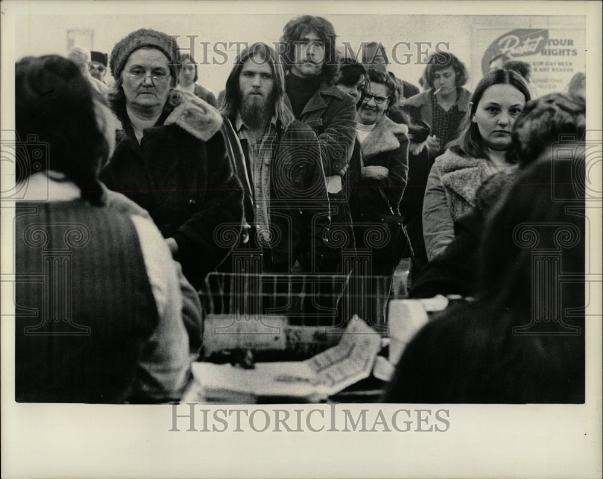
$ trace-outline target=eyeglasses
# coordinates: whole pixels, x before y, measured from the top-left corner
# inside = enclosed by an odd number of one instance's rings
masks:
[[[159,70],[159,71],[148,72],[142,69],[134,69],[134,70],[126,72],[127,76],[136,81],[143,81],[148,75],[154,83],[160,83],[165,82],[171,77],[169,72]]]
[[[364,103],[367,103],[372,99],[377,105],[381,105],[388,101],[388,97],[377,96],[369,93],[365,93],[363,100]]]

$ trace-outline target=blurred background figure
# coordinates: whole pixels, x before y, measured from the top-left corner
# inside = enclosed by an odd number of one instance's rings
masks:
[[[568,88],[568,93],[573,96],[580,98],[584,101],[586,101],[586,75],[582,72],[577,72],[572,78],[569,83]]]
[[[532,82],[531,76],[532,72],[532,68],[529,63],[517,60],[511,60],[504,63],[503,68],[509,70],[514,71],[522,76],[522,77],[527,83],[530,89],[532,99],[536,99],[539,95],[537,87]]]
[[[78,68],[83,76],[88,82],[94,90],[105,98],[107,98],[110,89],[100,80],[91,75],[89,68],[90,61],[90,53],[81,49],[76,47],[69,52],[68,57]]]
[[[193,57],[189,54],[182,54],[180,57],[180,65],[179,69],[177,90],[184,91],[191,93],[202,99],[211,105],[217,108],[217,101],[215,95],[210,91],[197,83],[198,79],[198,66]]]
[[[172,260],[169,250],[156,227],[139,208],[130,207],[127,200],[107,193],[97,176],[115,146],[112,116],[100,97],[91,90],[79,67],[65,58],[52,55],[37,58],[27,57],[16,64],[16,125],[18,139],[36,136],[39,143],[46,146],[46,154],[39,158],[27,155],[16,165],[17,180],[26,190],[25,202],[16,206],[16,270],[19,275],[38,275],[48,270],[51,278],[63,278],[65,282],[19,282],[16,288],[17,304],[40,312],[38,316],[16,310],[16,401],[109,403],[126,401],[147,402],[178,400],[190,377],[190,361],[200,348],[201,314],[199,300],[191,286],[179,278],[179,265]],[[60,263],[47,254],[54,251],[63,257]]]
[[[92,77],[106,84],[105,78],[107,69],[108,61],[108,57],[107,53],[100,52],[96,51],[91,51],[89,66],[89,71]]]
[[[490,59],[489,66],[489,71],[493,71],[497,69],[501,69],[503,68],[505,63],[511,60],[511,59],[508,55],[504,54],[500,54],[496,55]]]

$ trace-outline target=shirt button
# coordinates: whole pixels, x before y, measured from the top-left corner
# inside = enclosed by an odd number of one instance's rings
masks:
[[[194,199],[189,199],[188,201],[188,205],[191,206],[195,206],[197,203],[198,202]]]

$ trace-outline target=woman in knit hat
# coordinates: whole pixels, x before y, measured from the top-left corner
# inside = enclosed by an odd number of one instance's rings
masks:
[[[225,237],[220,231],[225,229],[239,231],[242,218],[242,190],[233,172],[225,150],[224,140],[220,131],[222,119],[218,111],[202,100],[185,92],[173,92],[177,78],[179,60],[178,47],[174,39],[164,33],[148,29],[141,29],[129,34],[115,45],[111,54],[110,67],[115,80],[115,90],[110,100],[113,109],[123,126],[114,155],[101,176],[109,188],[121,192],[147,210],[166,239],[175,258],[181,262],[186,276],[198,288],[207,274],[220,264],[234,245],[213,239]]]

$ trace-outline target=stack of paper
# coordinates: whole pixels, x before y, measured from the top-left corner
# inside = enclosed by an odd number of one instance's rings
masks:
[[[338,345],[308,360],[301,362],[287,362],[257,363],[254,369],[247,370],[227,365],[217,365],[205,362],[193,363],[193,374],[200,387],[194,390],[193,396],[209,402],[256,402],[260,398],[285,398],[308,402],[317,402],[344,389],[350,385],[369,376],[381,345],[381,337],[356,315],[350,322]],[[190,395],[186,398],[187,402],[196,398]]]

